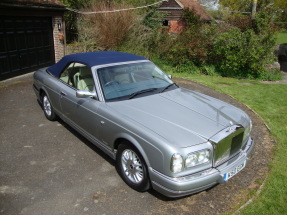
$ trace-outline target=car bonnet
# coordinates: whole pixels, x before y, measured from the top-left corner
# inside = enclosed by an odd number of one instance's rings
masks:
[[[206,141],[211,137],[223,129],[229,127],[231,123],[246,126],[249,118],[244,112],[237,108],[224,102],[202,94],[184,89],[180,88],[166,92],[137,98],[129,100],[106,103],[113,109],[128,118],[142,125],[166,139],[166,140],[172,144],[177,144],[178,147],[186,147],[198,144]]]

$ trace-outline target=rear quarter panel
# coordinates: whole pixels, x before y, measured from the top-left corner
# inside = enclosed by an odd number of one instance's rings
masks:
[[[40,100],[41,102],[40,94],[43,92],[47,95],[53,107],[57,113],[59,113],[61,109],[60,108],[60,104],[59,100],[60,98],[61,84],[62,84],[59,80],[59,79],[49,74],[46,70],[48,68],[44,68],[37,70],[34,74],[34,83],[35,87],[39,90],[39,94],[38,97]]]

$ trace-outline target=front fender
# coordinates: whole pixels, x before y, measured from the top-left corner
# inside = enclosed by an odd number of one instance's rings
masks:
[[[116,137],[115,143],[117,139],[124,139],[130,142],[133,146],[137,148],[140,153],[145,161],[146,165],[155,169],[157,169],[159,170],[163,168],[163,155],[161,151],[155,146],[146,140],[140,137],[128,134],[129,133],[119,133]]]

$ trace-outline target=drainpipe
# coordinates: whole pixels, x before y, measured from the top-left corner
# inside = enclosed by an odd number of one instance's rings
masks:
[[[258,0],[253,0],[252,7],[252,11],[251,15],[252,19],[254,19],[256,14],[256,9]]]

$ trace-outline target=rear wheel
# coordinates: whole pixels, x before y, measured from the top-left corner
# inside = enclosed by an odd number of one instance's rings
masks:
[[[47,95],[45,94],[43,94],[42,97],[42,104],[44,113],[47,119],[51,121],[55,121],[57,119],[57,115],[56,115],[49,99]]]
[[[150,184],[148,174],[147,168],[143,158],[136,148],[129,144],[124,143],[126,144],[121,144],[118,149],[116,161],[116,166],[118,171],[120,175],[127,185],[136,190],[142,192],[146,191],[150,188]]]

